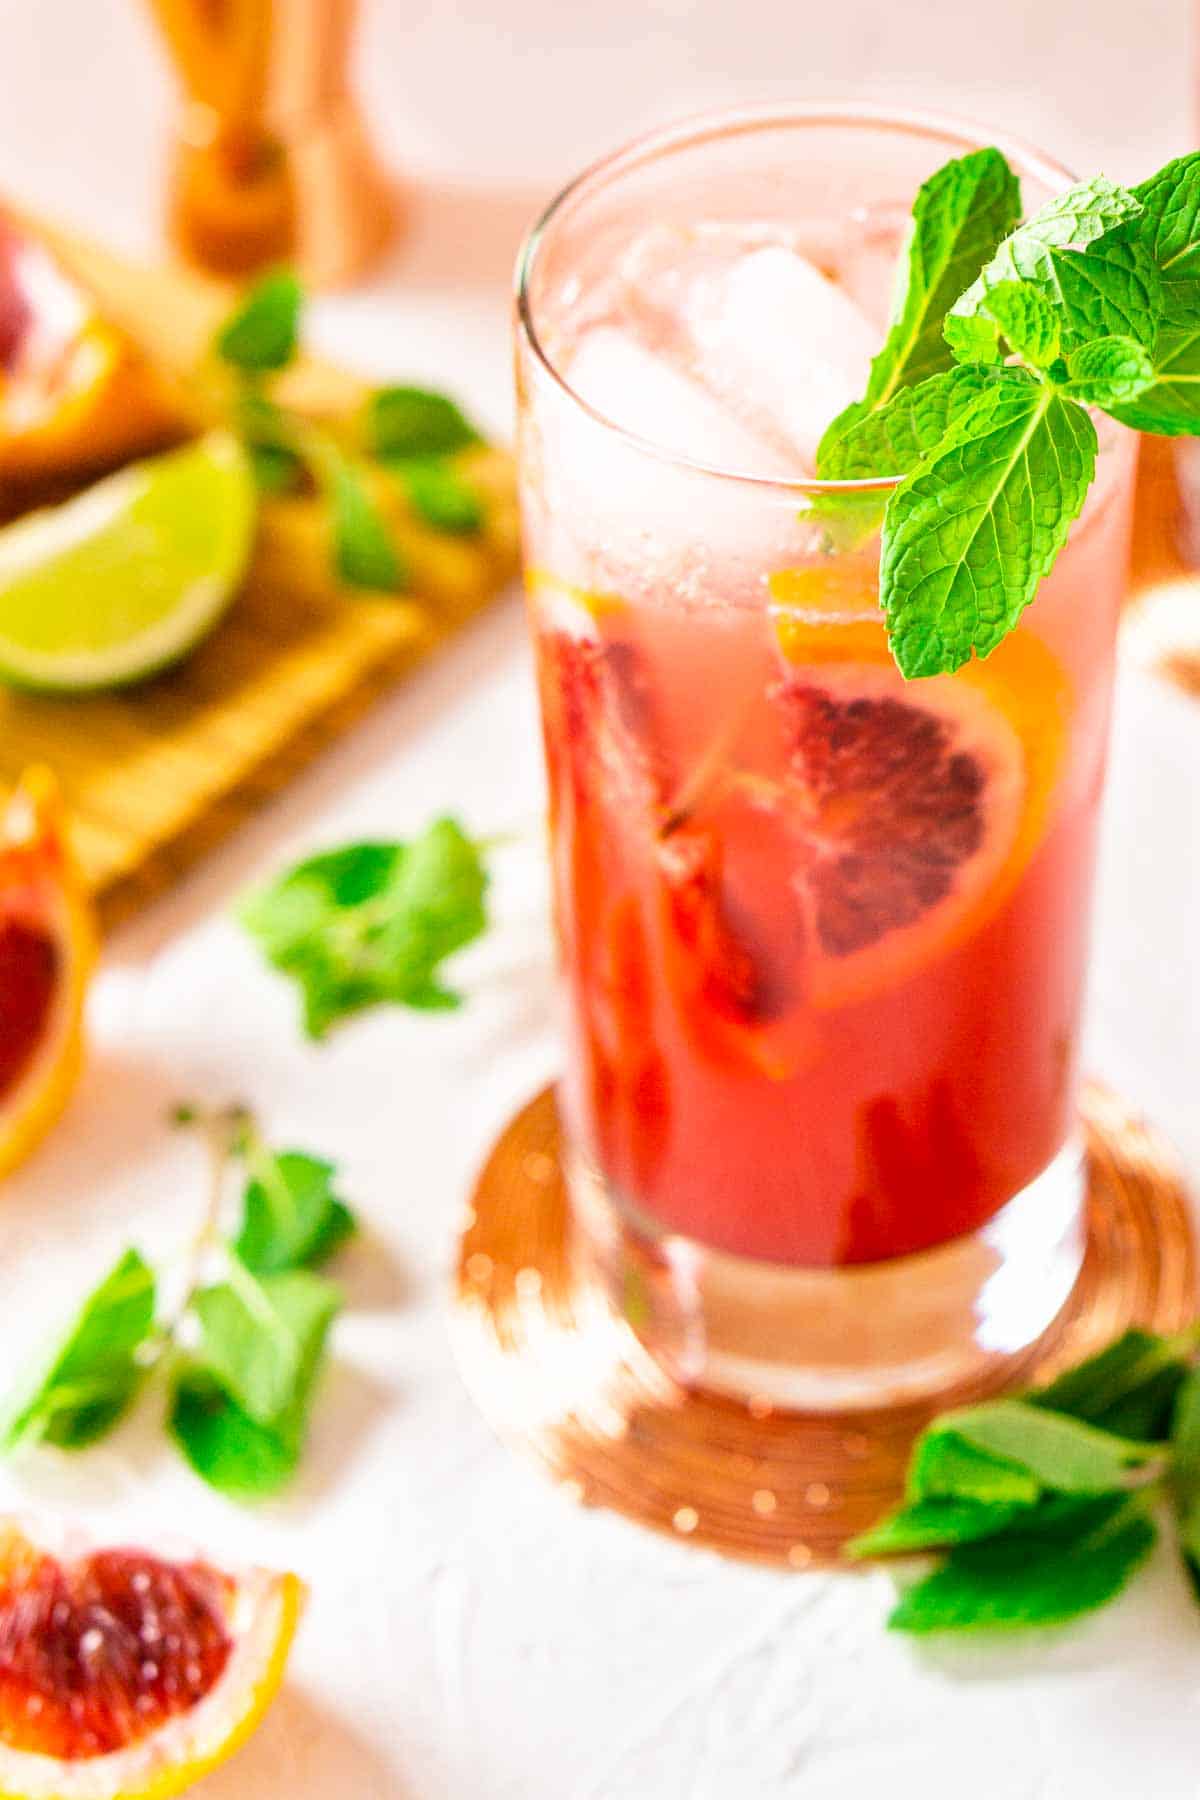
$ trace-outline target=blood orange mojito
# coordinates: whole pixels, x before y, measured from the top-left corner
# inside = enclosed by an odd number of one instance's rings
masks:
[[[582,1214],[607,1208],[619,1292],[665,1268],[702,1339],[722,1331],[703,1310],[732,1277],[775,1279],[760,1315],[802,1357],[808,1316],[834,1319],[813,1356],[834,1372],[832,1398],[857,1392],[848,1371],[901,1364],[953,1371],[930,1338],[940,1325],[1001,1352],[1029,1339],[1061,1302],[1077,1269],[1078,1168],[1072,1145],[1094,841],[1105,761],[1116,615],[1125,579],[1133,439],[1104,420],[1092,494],[1035,603],[998,647],[951,673],[907,681],[894,662],[879,604],[880,537],[813,476],[817,443],[833,415],[861,394],[888,320],[889,287],[914,189],[963,143],[933,126],[799,113],[718,123],[635,148],[570,189],[535,236],[524,268],[519,345],[526,550],[550,793],[554,899],[567,1001],[567,1056],[561,1095]],[[920,1282],[950,1283],[922,1336],[887,1322],[921,1310]],[[906,1266],[905,1291],[853,1282],[947,1245],[951,1253]],[[1053,192],[1059,172],[1027,160],[1026,188]],[[989,1282],[1005,1316],[981,1328]],[[876,1306],[879,1342],[852,1319]],[[721,1375],[700,1344],[700,1378]],[[840,1270],[836,1290],[809,1277]]]

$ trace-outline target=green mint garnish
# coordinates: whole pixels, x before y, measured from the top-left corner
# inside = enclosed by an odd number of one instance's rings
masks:
[[[1179,1544],[1193,1586],[1200,1597],[1200,1371],[1192,1369],[1178,1388],[1172,1416],[1171,1435],[1173,1462],[1171,1486]]]
[[[1132,190],[1144,209],[1145,219],[1142,238],[1159,271],[1163,318],[1173,326],[1200,325],[1200,156],[1193,152],[1166,165],[1162,170]]]
[[[1199,1324],[1170,1338],[1134,1329],[1051,1383],[1018,1399],[1002,1399],[944,1415],[927,1428],[913,1448],[904,1504],[848,1547],[855,1558],[888,1558],[933,1550],[947,1553],[933,1573],[906,1590],[889,1623],[909,1632],[1058,1623],[1104,1604],[1119,1592],[1156,1540],[1155,1509],[1168,1490],[1174,1500],[1181,1550],[1200,1594],[1200,1374],[1192,1366],[1200,1341]]]
[[[824,479],[839,479],[829,471],[828,458],[835,439],[864,414],[885,405],[898,392],[948,368],[953,360],[943,335],[943,321],[950,306],[984,264],[1019,217],[1019,188],[1015,177],[1000,152],[987,147],[948,163],[931,177],[918,192],[903,266],[903,280],[885,343],[873,361],[865,398],[844,411],[829,429],[818,450],[818,470]]]
[[[1021,1516],[1027,1516],[1030,1508],[1020,1502],[949,1496],[936,1496],[910,1501],[851,1542],[846,1551],[855,1559],[888,1557],[949,1548],[954,1545],[996,1536]]]
[[[1035,1405],[1061,1411],[1122,1436],[1160,1443],[1169,1436],[1173,1404],[1189,1367],[1190,1344],[1186,1338],[1168,1338],[1133,1327],[1112,1344],[1025,1398]]]
[[[1043,1493],[1041,1481],[1019,1461],[983,1449],[970,1443],[947,1422],[938,1421],[921,1434],[913,1449],[906,1486],[906,1499],[910,1502],[938,1499],[960,1499],[1026,1505],[1035,1503]]]
[[[945,321],[946,338],[962,360],[1000,360],[1003,325],[992,310],[992,290],[1003,289],[1010,306],[1013,289],[1030,288],[1054,310],[1067,348],[1103,335],[1128,334],[1148,342],[1160,296],[1157,269],[1149,252],[1138,239],[1143,207],[1134,195],[1101,177],[1058,195],[1006,239],[976,280],[954,304]]]
[[[333,567],[339,579],[348,586],[375,591],[397,591],[406,585],[407,573],[387,523],[359,469],[328,430],[285,409],[252,384],[240,396],[236,414],[239,430],[250,448],[260,488],[274,483],[276,492],[296,485],[305,473],[325,496],[329,515]]]
[[[389,529],[358,473],[349,461],[343,459],[332,471],[329,487],[331,504],[334,565],[341,580],[349,586],[378,591],[398,591],[406,585],[407,574]]]
[[[1133,338],[1115,335],[1101,338],[1077,348],[1068,359],[1066,391],[1085,403],[1112,412],[1135,401],[1153,384],[1155,377],[1151,353]]]
[[[373,458],[401,482],[412,509],[426,524],[449,536],[479,531],[485,514],[481,499],[446,458],[481,441],[478,432],[453,401],[443,394],[410,385],[384,388],[371,395],[360,417],[322,424],[278,402],[269,391],[271,381],[295,359],[299,344],[303,291],[294,273],[278,270],[252,287],[214,338],[215,354],[237,375],[233,420],[248,449],[260,493],[269,498],[314,483],[328,510],[331,564],[339,581],[349,588],[388,593],[405,590],[409,573],[388,521],[373,495],[369,468]],[[352,455],[349,447],[364,444],[365,455]]]
[[[915,1634],[966,1628],[1024,1627],[1062,1623],[1100,1607],[1116,1597],[1148,1555],[1158,1536],[1143,1496],[1113,1495],[1087,1500],[1055,1501],[1031,1512],[1000,1535],[954,1549],[936,1571],[906,1590],[889,1619],[890,1628]]]
[[[369,453],[378,458],[443,456],[473,446],[480,441],[479,434],[455,403],[444,394],[414,386],[393,386],[378,390],[369,398],[364,419],[364,434]]]
[[[300,483],[304,470],[303,461],[296,453],[280,445],[247,443],[247,447],[256,483],[261,495],[271,496],[293,491]]]
[[[142,1380],[143,1366],[139,1355],[154,1333],[156,1282],[153,1272],[136,1250],[128,1250],[84,1302],[56,1348],[34,1373],[10,1408],[0,1438],[0,1448],[7,1452],[25,1441],[42,1441],[64,1448],[81,1448],[99,1439],[115,1426],[133,1399]]]
[[[191,1306],[199,1331],[198,1360],[242,1411],[256,1422],[269,1427],[292,1408],[301,1379],[319,1358],[328,1329],[340,1306],[339,1290],[321,1276],[300,1269],[257,1279],[235,1258],[229,1265],[229,1280],[198,1291]]]
[[[1112,408],[1113,416],[1132,428],[1154,434],[1180,436],[1200,435],[1200,328],[1170,326],[1161,327],[1155,339],[1151,354],[1152,380],[1138,396]]]
[[[249,1178],[243,1195],[243,1222],[232,1246],[240,1261],[260,1278],[289,1270],[321,1267],[356,1230],[353,1215],[334,1190],[335,1170],[332,1164],[293,1149],[273,1154],[254,1136],[242,1151]]]
[[[453,535],[472,535],[480,530],[484,521],[484,508],[477,493],[447,459],[433,456],[396,458],[390,456],[383,458],[384,465],[399,482],[416,516],[437,530]]]
[[[934,1437],[947,1432],[983,1455],[1022,1469],[1045,1492],[1097,1495],[1157,1477],[1166,1469],[1166,1455],[1161,1445],[1125,1438],[1046,1406],[1036,1406],[1025,1400],[1003,1399],[947,1414],[931,1430]]]
[[[238,370],[255,374],[279,371],[293,360],[298,346],[303,290],[295,273],[289,270],[279,270],[264,277],[251,288],[217,334],[215,348],[222,359]]]
[[[1086,410],[1051,386],[1014,367],[966,410],[891,496],[886,510],[880,572],[880,599],[886,615],[893,654],[906,677],[932,675],[960,667],[975,653],[984,657],[1012,630],[1054,561],[1082,507],[1093,476],[1097,444],[1095,429]]]
[[[303,1451],[311,1393],[299,1394],[294,1412],[269,1426],[259,1425],[238,1407],[218,1381],[202,1366],[184,1361],[176,1373],[167,1428],[196,1475],[235,1502],[251,1504],[278,1494],[295,1477]]]
[[[343,1018],[383,1002],[434,1011],[458,1006],[460,998],[440,977],[443,961],[481,935],[487,924],[485,897],[488,881],[481,849],[453,819],[440,819],[409,843],[357,843],[307,859],[243,902],[239,916],[269,962],[300,985],[307,1033],[318,1039]]]
[[[1088,406],[1145,431],[1200,434],[1200,155],[1183,157],[1131,192],[1101,177],[1062,193],[997,243],[987,241],[1014,223],[1016,186],[997,150],[947,164],[918,194],[899,310],[863,397],[832,422],[818,450],[818,475],[828,481],[903,477],[884,497],[851,490],[819,496],[813,513],[861,532],[882,521],[880,595],[895,659],[906,678],[954,671],[973,656],[985,657],[1014,628],[1061,551],[1093,480],[1098,442]],[[938,280],[929,279],[930,249],[947,221],[955,249]],[[949,283],[973,257],[975,273],[939,317]]]
[[[163,1284],[136,1250],[128,1250],[85,1302],[53,1352],[10,1405],[0,1447],[5,1452],[43,1442],[78,1451],[110,1432],[154,1372],[168,1369],[171,1381],[170,1430],[180,1448],[203,1479],[235,1498],[260,1498],[276,1491],[296,1472],[330,1326],[341,1304],[337,1288],[313,1271],[354,1229],[353,1214],[333,1192],[333,1166],[297,1151],[274,1153],[263,1145],[253,1120],[239,1108],[213,1114],[191,1104],[174,1108],[171,1122],[200,1130],[209,1146],[212,1167],[205,1221],[190,1257],[191,1275],[180,1301],[166,1317],[156,1315]],[[245,1177],[241,1228],[232,1239],[223,1232],[224,1198],[230,1162],[240,1163]]]

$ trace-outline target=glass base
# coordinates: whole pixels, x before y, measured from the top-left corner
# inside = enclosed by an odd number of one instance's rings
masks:
[[[604,1182],[579,1158],[569,1164],[573,1254],[581,1277],[597,1278],[649,1353],[683,1384],[734,1395],[754,1406],[821,1412],[896,1406],[987,1376],[1002,1379],[1007,1362],[1040,1337],[1067,1301],[1081,1270],[1084,1250],[1084,1172],[1081,1148],[1075,1141],[981,1230],[932,1250],[882,1263],[834,1269],[798,1268],[739,1258],[660,1230],[611,1196]]]

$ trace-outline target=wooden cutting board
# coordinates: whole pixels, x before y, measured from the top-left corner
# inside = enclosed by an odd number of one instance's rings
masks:
[[[318,523],[303,500],[276,503],[285,513],[267,516],[245,588],[214,635],[179,669],[124,693],[65,700],[0,691],[0,788],[35,761],[51,765],[62,783],[73,818],[78,852],[104,924],[110,924],[159,891],[260,805],[326,742],[498,593],[516,572],[518,539],[512,463],[504,451],[481,448],[462,453],[458,463],[488,498],[486,527],[477,538],[448,538],[407,517],[396,528],[413,580],[404,597],[359,597],[322,592],[322,582],[295,582],[280,557],[277,524],[292,538]],[[107,312],[170,366],[187,368],[201,355],[231,303],[231,290],[181,267],[143,268],[66,232],[35,222],[35,229]],[[286,377],[288,399],[316,411],[342,410],[362,397],[362,383],[329,364],[307,357]]]

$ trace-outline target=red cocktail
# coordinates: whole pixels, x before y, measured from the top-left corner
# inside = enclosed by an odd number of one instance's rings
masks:
[[[1116,616],[1125,580],[1133,439],[1104,425],[1096,484],[1068,545],[1018,629],[989,656],[950,675],[905,682],[892,660],[878,603],[879,539],[831,529],[811,455],[828,418],[857,395],[887,319],[889,274],[915,187],[965,141],[929,124],[803,112],[714,122],[636,148],[586,177],[553,208],[525,259],[519,356],[526,542],[550,791],[555,902],[567,998],[568,1053],[562,1092],[584,1237],[649,1346],[699,1378],[817,1404],[912,1392],[1026,1343],[1061,1304],[1078,1268],[1079,1175],[1073,1128],[1094,837],[1104,771]],[[1051,166],[1013,156],[1034,201],[1065,179]]]

